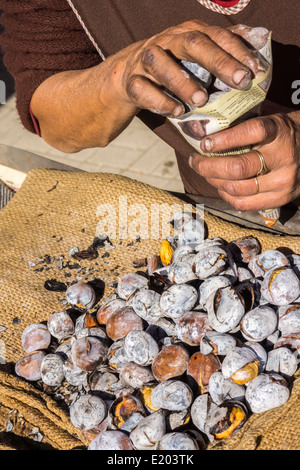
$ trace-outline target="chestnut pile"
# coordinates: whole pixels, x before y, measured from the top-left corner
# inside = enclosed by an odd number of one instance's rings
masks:
[[[260,413],[283,405],[289,398],[294,375],[298,368],[300,347],[300,255],[270,249],[262,252],[260,242],[253,236],[242,237],[228,243],[220,238],[204,239],[203,225],[190,213],[176,213],[171,221],[178,234],[163,241],[160,254],[149,259],[146,272],[138,271],[124,275],[119,279],[114,295],[98,306],[92,286],[86,282],[79,282],[67,287],[66,298],[70,308],[52,314],[46,324],[31,324],[23,331],[22,342],[26,355],[15,364],[15,372],[28,381],[39,381],[48,387],[58,390],[64,383],[74,388],[68,404],[71,420],[75,427],[83,431],[90,441],[89,450],[203,450],[209,442],[227,438],[242,426],[252,413]]]

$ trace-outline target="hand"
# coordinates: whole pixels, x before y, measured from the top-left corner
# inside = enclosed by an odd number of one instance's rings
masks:
[[[206,157],[194,153],[190,159],[191,167],[217,189],[221,197],[239,211],[261,210],[275,208],[287,204],[300,196],[300,112],[285,114],[280,114],[252,119],[236,126],[211,135],[202,140],[201,145],[202,151],[217,152],[236,147],[252,145],[253,149],[257,149],[263,154],[268,173],[257,177],[258,187],[255,178],[261,167],[260,159],[255,151],[243,155],[220,157]]]
[[[252,78],[265,73],[265,67],[248,48],[238,35],[226,29],[210,26],[200,21],[191,21],[172,27],[149,39],[137,42],[109,57],[103,62],[89,69],[65,71],[54,75],[45,80],[36,90],[31,101],[31,110],[39,123],[43,139],[57,149],[67,153],[72,153],[88,148],[106,146],[122,132],[141,109],[146,109],[164,116],[177,117],[184,113],[183,101],[191,106],[203,106],[207,100],[207,92],[196,79],[179,65],[180,60],[199,63],[231,87],[238,89],[246,87]]]
[[[172,27],[149,39],[131,45],[107,60],[107,67],[110,63],[111,71],[108,82],[102,93],[111,96],[112,90],[117,90],[118,98],[124,105],[128,104],[166,116],[177,117],[185,112],[180,100],[193,107],[202,106],[207,102],[207,92],[196,79],[185,71],[178,62],[183,60],[200,64],[232,88],[240,89],[246,87],[254,76],[265,73],[265,65],[260,62],[239,36],[228,29],[211,26],[201,21],[189,21],[178,26]]]

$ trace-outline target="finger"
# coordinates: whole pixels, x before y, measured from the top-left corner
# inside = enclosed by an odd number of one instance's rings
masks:
[[[228,29],[221,28],[216,26],[209,26],[207,31],[210,37],[221,47],[246,66],[252,71],[254,76],[258,77],[264,75],[267,70],[265,64],[255,56],[255,55],[246,45],[239,36]]]
[[[175,36],[171,44],[171,50],[174,55],[182,60],[198,63],[220,79],[225,83],[233,88],[241,89],[247,86],[250,82],[252,78],[252,74],[249,68],[233,57],[232,55],[225,51],[206,34],[200,31],[190,31],[183,34]]]
[[[278,128],[277,121],[271,117],[260,117],[258,118],[250,119],[240,124],[216,133],[212,134],[201,142],[201,149],[206,152],[217,152],[233,148],[258,144],[265,144],[275,140],[278,134]]]
[[[154,113],[170,117],[178,117],[184,113],[184,108],[182,104],[174,98],[171,97],[165,93],[151,82],[150,80],[143,76],[135,75],[130,78],[127,84],[126,89],[130,101],[140,108],[149,110]]]
[[[279,192],[268,192],[260,194],[261,193],[250,196],[242,197],[235,197],[230,195],[223,191],[219,191],[220,196],[231,205],[234,209],[241,211],[257,211],[277,208],[282,206],[286,204],[292,200],[291,195],[286,193],[283,194]]]
[[[243,155],[219,157],[204,157],[199,154],[193,154],[190,158],[189,163],[192,169],[205,178],[210,178],[226,180],[241,180],[251,178],[257,175],[261,168],[261,162],[256,152],[250,152]],[[268,169],[270,170],[271,166],[265,157],[265,162]]]
[[[283,187],[278,183],[276,183],[276,175],[274,176],[273,172],[268,174],[260,176],[255,178],[251,178],[243,180],[228,180],[213,178],[207,178],[207,182],[213,186],[220,191],[234,197],[242,197],[271,192],[281,189]]]
[[[192,106],[202,106],[207,102],[208,96],[206,91],[197,80],[196,80],[178,64],[174,60],[171,56],[160,47],[156,45],[150,45],[144,52],[142,58],[142,63],[145,71],[159,83],[172,93],[185,102]]]

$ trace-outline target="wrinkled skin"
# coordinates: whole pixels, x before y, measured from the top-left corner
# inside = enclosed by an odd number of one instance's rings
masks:
[[[255,178],[261,166],[258,155],[252,151],[244,155],[207,158],[195,153],[190,160],[191,167],[209,183],[216,188],[220,196],[237,210],[244,211],[268,209],[280,207],[300,197],[300,112],[295,112],[288,114],[279,114],[251,119],[229,129],[213,134],[201,141],[201,150],[217,152],[235,147],[251,145],[262,153],[269,171],[265,174],[258,177],[259,189],[258,194]]]
[[[142,109],[146,109],[154,113],[170,117],[177,117],[184,114],[184,107],[177,98],[191,106],[203,106],[207,101],[207,92],[195,78],[179,65],[178,61],[183,60],[189,62],[199,63],[226,84],[235,89],[242,89],[247,86],[252,78],[264,74],[265,67],[236,34],[227,29],[209,25],[199,20],[192,20],[169,28],[147,39],[134,43],[111,56],[97,66],[81,71],[67,71],[54,75],[41,84],[34,94],[31,103],[32,110],[40,125],[42,137],[52,146],[68,153],[79,151],[85,148],[106,146],[110,142],[129,124],[134,116]],[[74,94],[73,90],[80,87],[80,94]],[[83,130],[81,122],[86,123]]]
[[[106,146],[122,132],[142,108],[166,117],[178,117],[185,113],[181,101],[192,107],[205,105],[208,95],[202,85],[179,65],[178,61],[184,61],[198,63],[231,88],[242,89],[248,85],[252,78],[264,75],[266,69],[240,37],[238,28],[227,29],[209,25],[199,20],[192,20],[169,28],[147,39],[134,43],[108,58],[105,62],[86,70],[64,71],[49,78],[38,87],[31,100],[31,108],[39,123],[43,139],[52,146],[67,153],[77,152],[86,148]],[[261,167],[258,156],[252,152],[244,156],[208,159],[197,154],[190,159],[190,166],[215,189],[214,194],[219,195],[237,209],[243,211],[266,209],[282,206],[300,196],[299,144],[300,136],[300,116],[298,112],[251,119],[234,127],[204,138],[200,144],[202,149],[208,151],[218,151],[251,144],[263,153],[269,173],[258,177],[259,192],[254,178]],[[80,94],[72,92],[80,87]]]

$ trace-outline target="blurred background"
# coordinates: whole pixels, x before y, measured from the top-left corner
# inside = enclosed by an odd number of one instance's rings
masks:
[[[39,137],[30,133],[23,128],[15,108],[15,92],[13,79],[7,71],[3,63],[3,58],[0,50],[0,79],[6,84],[6,103],[0,106],[0,179],[17,190],[27,174],[2,164],[7,161],[7,155],[13,155],[14,149],[20,149],[44,157],[53,161],[53,169],[56,161],[84,171],[93,172],[105,172],[124,175],[136,180],[141,181],[166,190],[184,192],[177,167],[174,151],[146,127],[139,119],[135,118],[126,130],[106,148],[92,149],[85,150],[75,154],[65,154],[53,148],[47,144]]]

